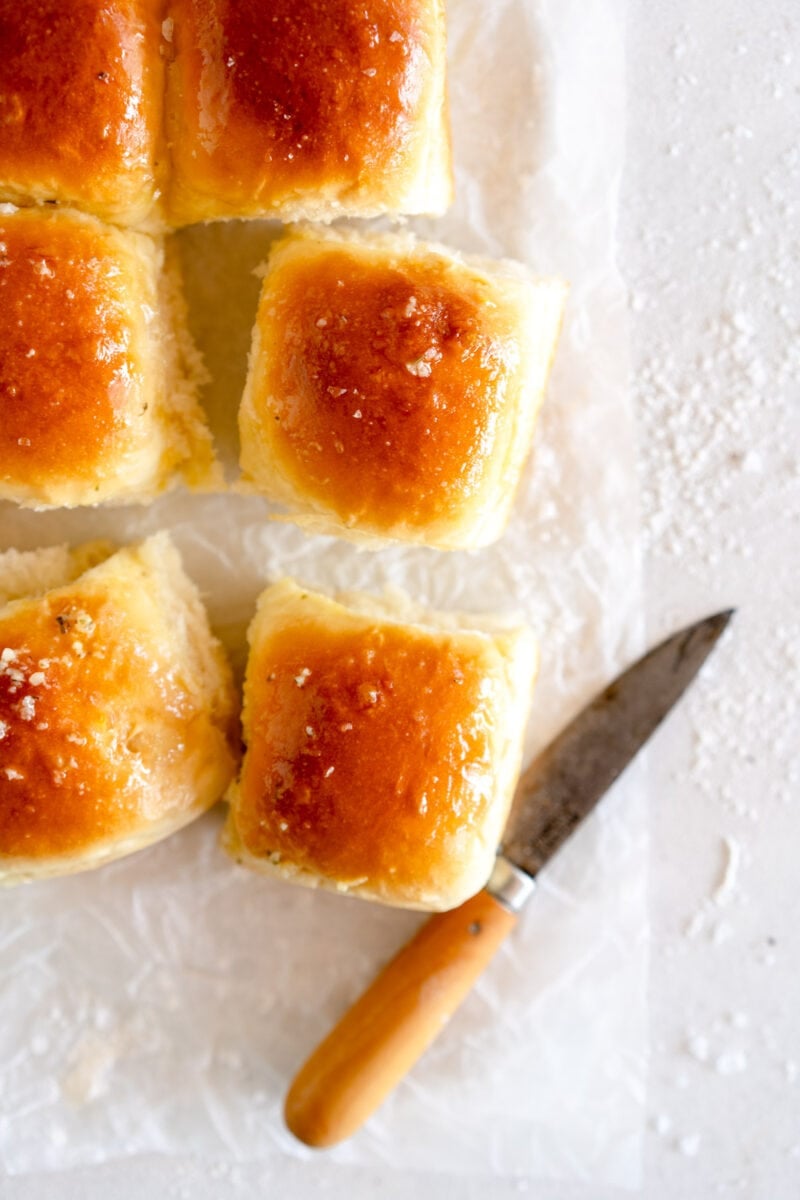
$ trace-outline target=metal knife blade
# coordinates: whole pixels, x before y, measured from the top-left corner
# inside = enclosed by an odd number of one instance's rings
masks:
[[[729,609],[706,618],[674,634],[629,667],[580,712],[523,773],[518,786],[500,853],[501,857],[531,877],[558,851],[647,741],[690,684],[736,611]]]

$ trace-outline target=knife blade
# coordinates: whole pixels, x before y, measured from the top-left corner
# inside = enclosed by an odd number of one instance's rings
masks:
[[[355,1133],[424,1052],[472,987],[518,919],[518,914],[533,893],[537,874],[578,828],[660,724],[694,678],[734,614],[727,609],[674,634],[637,661],[594,698],[525,771],[520,780],[495,869],[486,888],[457,909],[433,916],[387,965],[300,1069],[288,1091],[284,1112],[288,1128],[305,1144],[325,1148]]]
[[[646,743],[697,674],[733,615],[733,610],[726,610],[704,619],[676,633],[652,649],[601,691],[530,765],[519,780],[499,857],[532,879],[568,839]],[[533,889],[514,887],[509,883],[495,883],[494,893],[511,892],[509,903],[518,910]],[[499,863],[493,878],[502,881],[509,876]]]

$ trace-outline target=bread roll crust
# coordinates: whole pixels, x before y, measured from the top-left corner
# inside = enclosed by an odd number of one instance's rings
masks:
[[[162,116],[163,72],[160,54],[161,24],[159,0],[33,0],[0,0],[0,199],[20,204],[54,202],[76,206],[103,218],[125,224],[141,223],[149,216],[157,195]]]
[[[505,525],[528,450],[562,316],[566,288],[558,280],[533,280],[502,265],[465,260],[442,247],[417,242],[408,235],[359,235],[312,228],[295,229],[274,247],[266,270],[240,418],[243,483],[289,506],[292,518],[314,530],[348,537],[419,542],[445,549],[481,545],[495,539]]]
[[[250,633],[251,651],[245,686],[244,726],[247,749],[239,782],[230,792],[232,806],[225,837],[227,849],[247,865],[313,886],[320,885],[391,904],[424,909],[445,909],[457,905],[480,888],[489,875],[513,794],[536,661],[535,647],[529,633],[520,629],[492,632],[404,620],[405,614],[379,610],[360,597],[351,608],[284,580],[263,594]]]
[[[238,747],[236,700],[228,664],[208,625],[202,605],[168,537],[162,534],[105,558],[76,579],[0,607],[0,884],[87,869],[158,840],[198,816],[219,798],[235,771]],[[18,576],[23,565],[15,555],[9,565]],[[52,569],[52,555],[44,555],[45,578]],[[92,546],[89,561],[98,556]]]
[[[180,475],[195,486],[216,486],[219,478],[208,433],[199,410],[188,342],[160,242],[142,234],[119,230],[82,213],[22,209],[0,214],[0,496],[37,507],[98,503],[109,499],[147,499],[170,487]]]
[[[229,216],[271,216],[328,220],[340,215],[374,215],[384,212],[442,212],[451,201],[452,185],[445,93],[445,33],[443,0],[275,0],[266,5],[261,0],[174,0],[174,56],[168,71],[167,118],[172,170],[169,200],[170,219],[176,224]]]

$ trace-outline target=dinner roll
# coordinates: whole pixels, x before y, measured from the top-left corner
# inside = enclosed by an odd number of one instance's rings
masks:
[[[228,217],[330,220],[341,215],[370,216],[385,213],[443,213],[452,198],[451,157],[446,109],[444,0],[236,0],[172,0],[166,117],[171,167],[168,212],[175,225]]]
[[[200,599],[167,535],[161,533],[136,546],[115,552],[97,543],[72,553],[62,549],[0,554],[0,883],[10,884],[92,868],[160,840],[201,814],[219,798],[236,770],[238,743],[237,706],[229,666],[210,629]]]
[[[121,231],[81,213],[32,209],[0,211],[0,497],[35,507],[87,505],[109,500],[148,500],[182,479],[193,487],[216,487],[221,477],[196,397],[200,365],[186,329],[179,284],[171,260],[165,269],[163,246],[144,234]]]
[[[72,205],[111,221],[126,224],[146,221],[156,201],[159,185],[163,90],[161,0],[9,0],[0,0],[0,198],[20,204],[47,202]]]
[[[530,279],[513,265],[466,260],[440,246],[417,242],[408,234],[361,235],[311,227],[292,230],[272,251],[263,283],[240,418],[242,484],[286,505],[291,519],[313,531],[377,543],[387,540],[415,542],[444,549],[481,546],[494,541],[504,529],[528,451],[562,317],[566,288],[558,279]]]
[[[245,684],[243,721],[246,750],[240,779],[229,791],[231,807],[224,837],[226,849],[243,864],[293,881],[409,908],[443,910],[454,907],[479,890],[489,876],[515,788],[537,657],[534,639],[525,628],[501,629],[417,610],[408,603],[383,604],[359,594],[340,603],[284,580],[264,592],[249,632],[250,652]]]

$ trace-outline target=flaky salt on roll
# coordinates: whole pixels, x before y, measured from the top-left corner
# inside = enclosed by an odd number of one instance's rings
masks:
[[[196,394],[202,370],[188,334],[176,268],[159,241],[146,235],[120,230],[79,212],[8,208],[0,212],[0,497],[33,507],[91,505],[107,501],[148,501],[180,481],[197,488],[215,488],[222,480]]]
[[[365,542],[407,541],[449,550],[486,545],[500,536],[507,522],[528,453],[563,314],[567,286],[558,280],[531,278],[517,265],[466,259],[440,246],[415,241],[409,234],[368,235],[305,227],[294,230],[274,246],[265,273],[240,416],[242,484],[284,504],[291,519],[310,530]]]
[[[0,883],[11,884],[94,868],[164,838],[205,812],[221,796],[235,772],[239,750],[238,705],[227,660],[209,627],[204,608],[167,535],[159,534],[138,545],[115,552],[98,543],[73,551],[62,548],[0,554]]]
[[[295,882],[409,908],[443,910],[454,907],[479,890],[489,876],[515,788],[537,660],[536,646],[528,630],[418,610],[408,602],[382,603],[362,594],[337,601],[284,580],[264,592],[250,630],[243,717],[246,751],[240,778],[228,793],[231,807],[224,838],[227,850],[244,865]]]
[[[119,224],[135,224],[149,220],[157,203],[164,156],[162,149],[163,64],[162,53],[162,2],[155,0],[0,0],[0,200],[21,204],[57,204],[73,206]]]
[[[451,159],[445,88],[446,49],[444,0],[198,0],[172,0],[166,28],[170,37],[166,115],[171,171],[167,202],[169,220],[176,225],[229,217],[274,217],[287,220],[443,212],[452,198]]]

